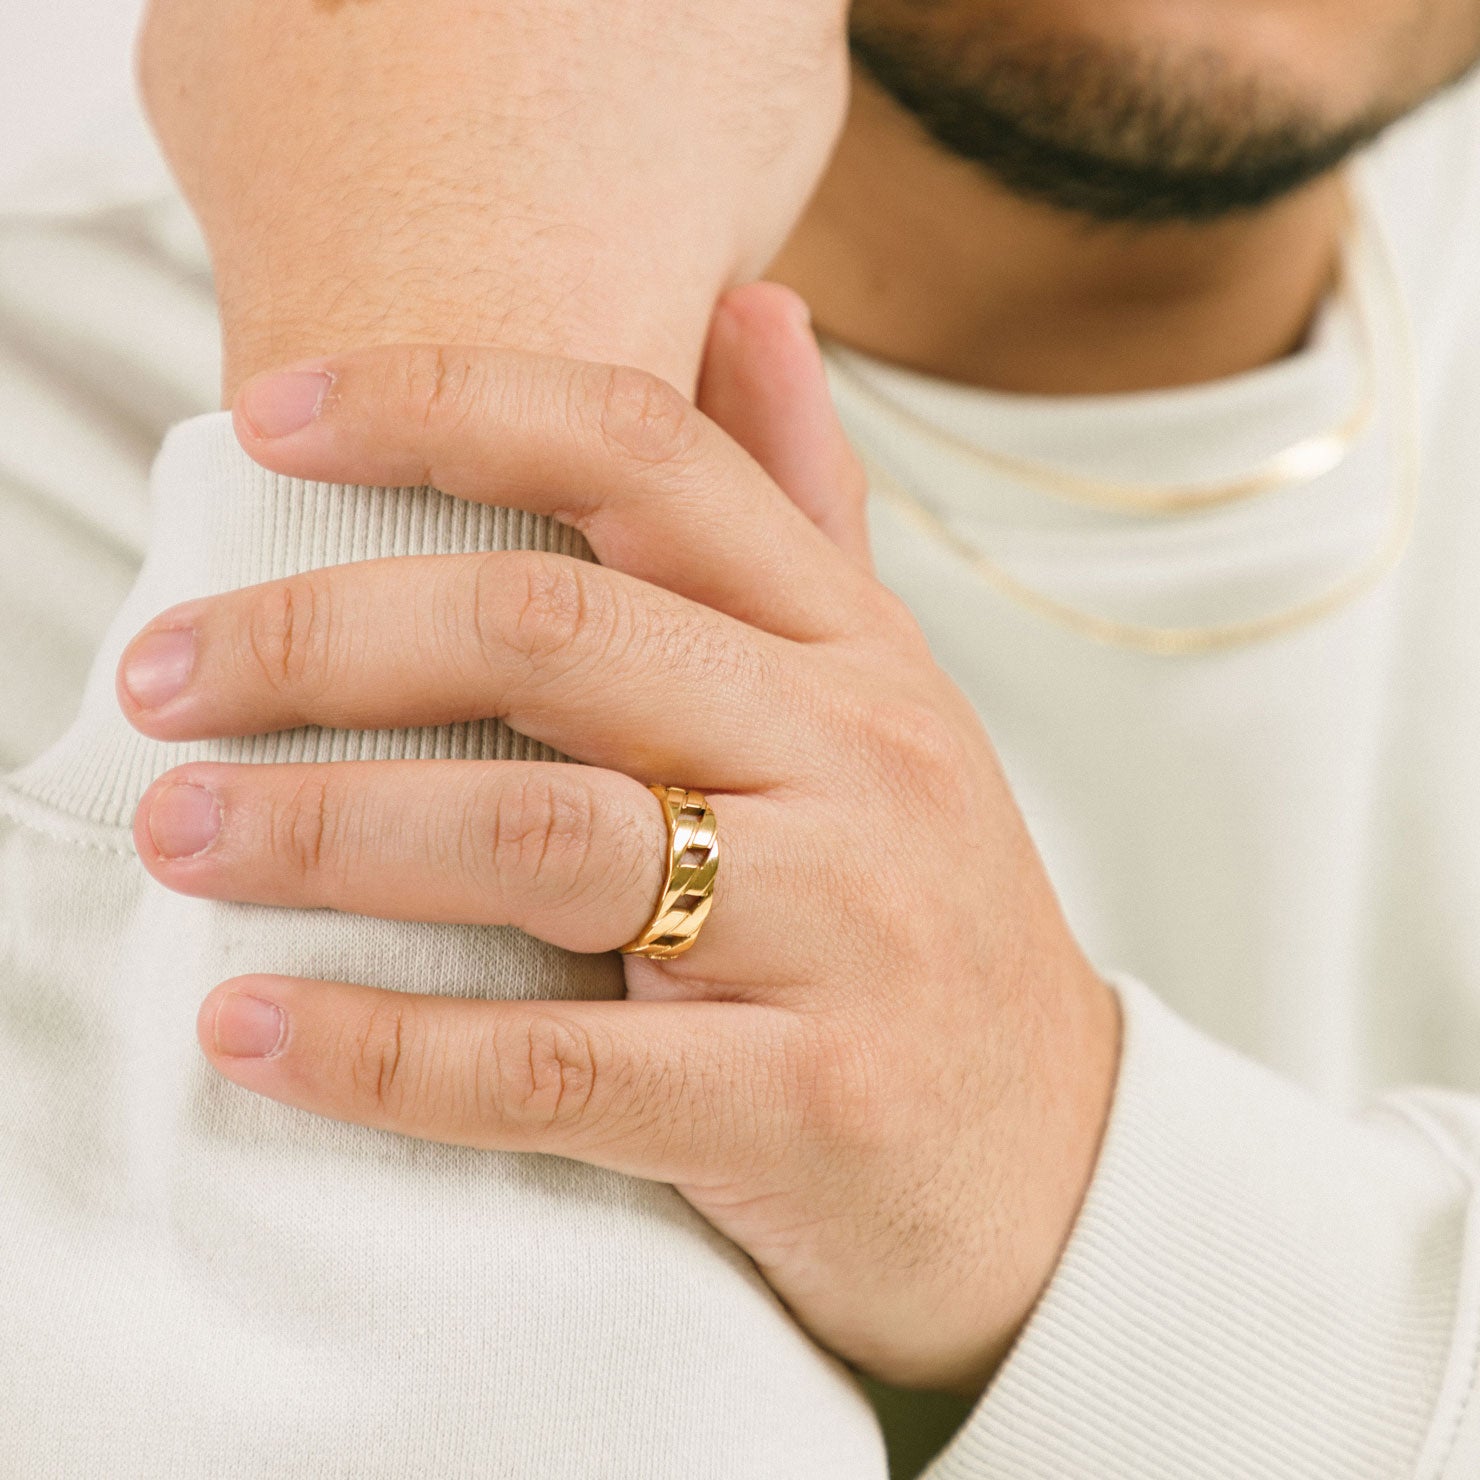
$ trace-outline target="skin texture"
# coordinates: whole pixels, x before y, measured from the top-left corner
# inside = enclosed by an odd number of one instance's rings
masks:
[[[942,151],[913,117],[863,76],[855,86],[848,128],[808,216],[770,272],[806,297],[826,336],[915,369],[962,382],[1028,394],[1106,394],[1185,384],[1232,375],[1280,358],[1297,346],[1332,278],[1345,209],[1341,183],[1329,177],[1262,210],[1209,224],[1098,224],[1017,195],[977,166]]]
[[[1339,183],[1325,176],[1256,209],[1216,213],[1240,197],[1237,165],[1306,154],[1308,167],[1326,162],[1383,120],[1406,111],[1472,65],[1480,46],[1479,0],[959,0],[858,0],[851,13],[855,46],[916,108],[862,76],[842,144],[818,196],[771,274],[802,292],[826,335],[919,370],[976,385],[1029,394],[1104,394],[1174,386],[1233,375],[1282,357],[1298,345],[1333,276],[1345,208]],[[1302,171],[1265,170],[1264,190],[1287,184]],[[1141,220],[1096,221],[1089,210]]]
[[[655,0],[376,0],[327,9],[297,0],[153,0],[137,48],[141,90],[161,146],[201,224],[212,258],[223,329],[225,402],[248,373],[363,343],[404,341],[483,342],[638,365],[692,393],[710,314],[724,288],[759,275],[792,227],[819,175],[843,117],[847,80],[843,0],[762,0],[737,16],[696,0],[660,7]]]
[[[671,1183],[754,1261],[816,1339],[872,1375],[896,1383],[978,1392],[1046,1283],[1087,1183],[1115,1072],[1116,1004],[1074,944],[975,712],[935,665],[908,611],[868,573],[859,477],[830,410],[820,359],[791,295],[766,286],[738,292],[717,315],[701,399],[752,451],[662,383],[638,373],[486,350],[383,350],[332,359],[333,385],[310,429],[275,440],[254,434],[253,382],[238,403],[238,430],[255,457],[286,473],[360,483],[432,482],[461,496],[510,498],[582,528],[603,565],[532,553],[367,562],[174,609],[135,641],[120,670],[120,703],[139,729],[170,740],[317,724],[366,728],[438,723],[496,712],[589,765],[410,763],[292,767],[190,765],[161,778],[140,805],[135,841],[146,867],[167,886],[197,895],[406,918],[516,925],[572,951],[612,950],[639,933],[659,893],[663,814],[637,776],[704,789],[719,821],[723,865],[716,905],[694,949],[670,964],[625,957],[626,1003],[471,1003],[261,977],[226,983],[201,1009],[201,1046],[237,1084],[317,1112],[468,1145],[554,1152]],[[134,664],[188,631],[194,662],[185,688],[167,700],[137,682]],[[285,1021],[266,1057],[244,1056],[236,1036],[245,999],[277,1005]],[[206,845],[178,825],[203,814],[219,827]],[[442,635],[430,652],[413,635],[435,627]]]
[[[119,701],[141,730],[170,739],[305,724],[392,725],[497,714],[591,763],[587,767],[191,768],[152,787],[138,814],[140,858],[170,888],[227,898],[518,925],[574,950],[610,950],[637,931],[657,891],[662,817],[640,780],[709,789],[726,846],[719,902],[696,950],[668,966],[629,961],[625,1004],[471,1004],[258,977],[221,986],[202,1006],[201,1047],[238,1084],[320,1113],[476,1145],[552,1151],[671,1181],[746,1250],[817,1338],[876,1377],[978,1393],[1051,1275],[1087,1185],[1106,1114],[1118,1045],[1114,1002],[1069,935],[978,720],[933,663],[912,620],[868,574],[859,475],[837,433],[813,345],[790,298],[768,288],[723,292],[778,259],[827,332],[919,368],[1012,390],[1101,390],[1186,382],[1263,363],[1297,344],[1330,275],[1342,210],[1328,181],[1215,224],[1104,225],[1012,191],[979,164],[953,155],[888,91],[863,80],[833,167],[796,230],[842,117],[846,56],[842,4],[757,3],[737,25],[693,5],[156,0],[140,51],[141,77],[157,130],[210,243],[221,302],[228,400],[259,370],[330,354],[333,377],[312,430],[269,438],[262,382],[236,403],[247,451],[282,472],[340,481],[423,484],[554,513],[584,528],[606,569],[520,554],[342,568],[166,613],[126,654]],[[1472,0],[975,3],[863,4],[853,18],[971,58],[988,21],[1015,24],[1023,44],[1139,37],[1163,79],[1213,50],[1228,77],[1259,73],[1329,126],[1437,86],[1473,54]],[[181,695],[148,695],[135,662],[184,631],[193,667]],[[436,651],[410,651],[375,619],[389,602],[429,614]],[[220,826],[214,842],[166,857],[190,810]],[[690,728],[673,726],[673,674],[694,701]],[[388,864],[423,886],[384,895]],[[246,1054],[254,1001],[271,1033]]]

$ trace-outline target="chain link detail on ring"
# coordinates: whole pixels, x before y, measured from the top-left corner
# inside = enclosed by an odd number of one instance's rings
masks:
[[[621,950],[623,954],[634,954],[657,960],[674,959],[692,946],[712,907],[719,856],[716,818],[703,795],[677,787],[651,786],[650,790],[664,806],[668,844],[667,876],[654,914],[642,932]]]

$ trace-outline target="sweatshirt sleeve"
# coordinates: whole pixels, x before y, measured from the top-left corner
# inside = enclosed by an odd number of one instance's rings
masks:
[[[1092,1186],[1054,1278],[1004,1367],[962,1431],[927,1473],[927,1480],[1465,1480],[1480,1475],[1480,1401],[1476,1397],[1480,1326],[1480,1275],[1474,1202],[1480,1151],[1480,1100],[1436,1092],[1395,1093],[1357,1116],[1336,1110],[1182,1023],[1139,982],[1119,979],[1126,1034],[1116,1100]]]
[[[223,1080],[198,1050],[196,1014],[212,986],[245,973],[272,972],[471,1000],[612,1000],[623,993],[616,956],[566,953],[515,930],[211,901],[162,889],[137,864],[128,827],[140,794],[164,770],[191,759],[231,763],[552,760],[556,755],[494,720],[381,731],[303,729],[174,745],[143,737],[122,719],[112,681],[121,649],[147,621],[177,601],[354,560],[532,549],[586,555],[576,532],[520,511],[453,499],[433,489],[347,486],[278,477],[243,453],[224,412],[177,425],[156,460],[151,489],[155,520],[145,564],[108,633],[71,727],[0,789],[0,1478],[150,1480],[413,1480],[477,1476],[545,1480],[884,1480],[887,1466],[877,1421],[852,1376],[799,1328],[751,1264],[669,1187],[561,1158],[430,1143],[304,1113]],[[62,610],[69,593],[40,568],[28,587]]]

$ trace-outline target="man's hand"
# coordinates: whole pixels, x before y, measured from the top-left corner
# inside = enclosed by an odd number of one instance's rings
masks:
[[[637,364],[691,391],[713,306],[724,288],[760,274],[802,212],[841,123],[846,93],[845,0],[750,0],[740,7],[679,0],[152,0],[138,52],[142,92],[156,132],[210,244],[223,320],[226,397],[248,373],[358,344],[418,340],[479,343]]]
[[[414,762],[283,766],[192,764],[161,777],[139,806],[135,840],[147,868],[168,887],[198,895],[411,919],[516,925],[572,951],[611,951],[645,925],[662,881],[666,824],[647,782],[705,791],[718,818],[722,863],[713,911],[692,951],[668,964],[626,957],[628,1002],[468,1002],[339,984],[248,977],[221,985],[202,1006],[200,1041],[221,1072],[246,1088],[325,1115],[471,1146],[557,1153],[672,1184],[746,1251],[817,1339],[869,1372],[892,1382],[979,1391],[1045,1285],[1088,1184],[1118,1054],[1116,1006],[1073,942],[977,716],[932,660],[920,630],[866,567],[860,476],[833,417],[819,357],[794,298],[764,286],[734,294],[716,319],[699,412],[663,382],[633,370],[482,349],[386,348],[338,356],[299,379],[254,381],[237,404],[238,430],[252,456],[284,474],[358,484],[420,484],[550,514],[584,530],[603,565],[526,551],[340,566],[181,607],[160,616],[123,656],[119,698],[138,729],[170,741],[298,727],[404,727],[496,716],[588,764]]]

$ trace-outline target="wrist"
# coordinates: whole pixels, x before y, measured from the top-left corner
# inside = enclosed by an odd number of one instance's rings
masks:
[[[1012,1207],[983,1209],[981,1219],[987,1249],[979,1266],[988,1284],[980,1309],[996,1309],[999,1318],[973,1342],[963,1343],[949,1363],[942,1389],[972,1402],[979,1398],[1002,1364],[1055,1275],[1093,1181],[1118,1079],[1122,1037],[1121,1010],[1116,992],[1080,957],[1066,989],[1041,995],[1033,1023],[1018,1034],[1015,1051],[1020,1064],[1014,1130],[1001,1149],[1000,1173],[990,1180],[996,1200],[1006,1201],[1014,1184],[1018,1192]],[[1002,1225],[1010,1217],[1010,1234]]]
[[[722,248],[680,243],[668,252],[661,281],[643,266],[654,256],[638,242],[605,240],[580,227],[553,222],[536,228],[522,215],[496,220],[386,199],[376,229],[364,209],[338,219],[307,213],[295,223],[252,229],[236,225],[211,239],[221,325],[223,404],[229,404],[241,382],[259,372],[372,344],[399,343],[475,344],[641,367],[693,395],[709,320],[731,270]]]
[[[867,1329],[838,1344],[868,1376],[894,1387],[950,1393],[973,1403],[993,1380],[1056,1273],[1092,1182],[1119,1072],[1121,1023],[1118,999],[1071,944],[1054,948],[1059,964],[1052,974],[1042,967],[993,995],[993,1035],[943,1101],[892,1137],[892,1154],[925,1173],[906,1222],[890,1220],[899,1244],[870,1291],[851,1291],[849,1310],[866,1318]]]

